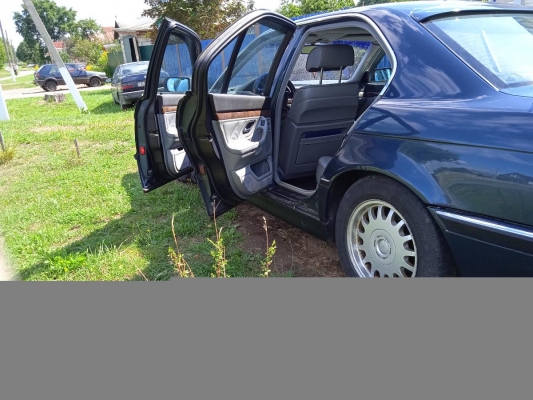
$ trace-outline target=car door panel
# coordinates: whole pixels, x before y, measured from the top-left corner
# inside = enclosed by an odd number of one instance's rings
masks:
[[[193,171],[192,166],[182,145],[176,127],[176,112],[179,101],[183,98],[184,94],[172,92],[167,88],[162,88],[161,81],[162,67],[165,62],[169,62],[165,69],[165,77],[183,75],[184,69],[193,65],[201,50],[201,43],[197,34],[189,28],[172,20],[165,18],[161,24],[148,69],[145,89],[143,97],[137,102],[135,114],[136,128],[136,142],[137,150],[136,157],[142,185],[146,193]],[[188,76],[190,80],[192,70]]]
[[[169,174],[177,176],[192,172],[191,164],[181,143],[176,126],[176,119],[177,103],[185,96],[182,94],[166,94],[158,96],[158,102],[160,106],[160,113],[156,114],[158,129],[160,135],[161,145],[165,153],[164,155],[165,165]]]
[[[193,93],[188,101],[194,104],[189,120],[183,123],[183,134],[189,138],[191,148],[196,149],[192,162],[201,165],[205,193],[203,193],[207,210],[223,202],[228,209],[273,184],[271,100],[273,81],[282,56],[295,29],[293,22],[278,14],[269,11],[259,10],[248,14],[232,26],[234,32],[226,31],[202,53],[195,66],[193,77]],[[226,69],[221,72],[212,87],[209,83],[211,65],[227,46],[234,46]]]
[[[257,109],[236,112],[220,113],[215,109],[217,117],[213,122],[213,132],[220,146],[222,159],[233,189],[238,196],[245,198],[269,186],[273,181],[271,119],[269,110]],[[266,99],[255,99],[250,103],[264,104]],[[221,100],[217,103],[225,104]]]

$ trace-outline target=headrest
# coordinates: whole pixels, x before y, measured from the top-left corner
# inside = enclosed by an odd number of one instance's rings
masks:
[[[322,69],[325,71],[329,71],[340,70],[340,68],[354,65],[355,59],[354,51],[351,45],[343,44],[331,44],[329,45],[323,45],[315,47],[308,56],[306,69],[310,72],[318,72]]]

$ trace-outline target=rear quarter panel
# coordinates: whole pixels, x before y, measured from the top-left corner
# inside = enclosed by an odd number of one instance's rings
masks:
[[[405,183],[428,204],[443,206],[533,226],[533,98],[513,96],[501,93],[489,85],[454,55],[421,25],[404,13],[377,8],[366,12],[381,30],[393,50],[397,65],[395,74],[385,93],[358,120],[345,144],[325,171],[324,178],[332,180],[349,169],[380,171]]]
[[[464,212],[533,228],[533,98],[513,96],[501,93],[487,83],[446,48],[422,26],[405,14],[378,8],[365,12],[382,31],[394,53],[396,60],[396,71],[387,89],[354,125],[343,146],[324,171],[320,197],[321,218],[326,221],[336,201],[323,193],[333,188],[337,179],[355,171],[381,173],[399,181],[412,190],[428,206]],[[494,252],[490,252],[475,240],[454,238],[451,243],[455,254],[465,253],[465,246],[478,253],[488,255],[483,259],[462,259],[461,263],[474,274],[502,275],[501,269],[486,270],[486,266],[492,255],[502,256],[501,248],[497,251],[497,245],[490,247]],[[524,269],[507,270],[507,274],[530,275],[532,260],[528,258],[522,262]]]

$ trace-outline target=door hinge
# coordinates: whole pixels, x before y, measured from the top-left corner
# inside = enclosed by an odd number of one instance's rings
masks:
[[[198,167],[198,171],[200,175],[206,175],[205,169],[205,165],[203,164],[199,164]]]

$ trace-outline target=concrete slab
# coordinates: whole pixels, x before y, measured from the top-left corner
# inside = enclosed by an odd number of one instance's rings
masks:
[[[16,280],[14,275],[11,270],[7,262],[7,258],[5,253],[4,251],[3,242],[1,238],[0,239],[0,281],[11,281]]]

